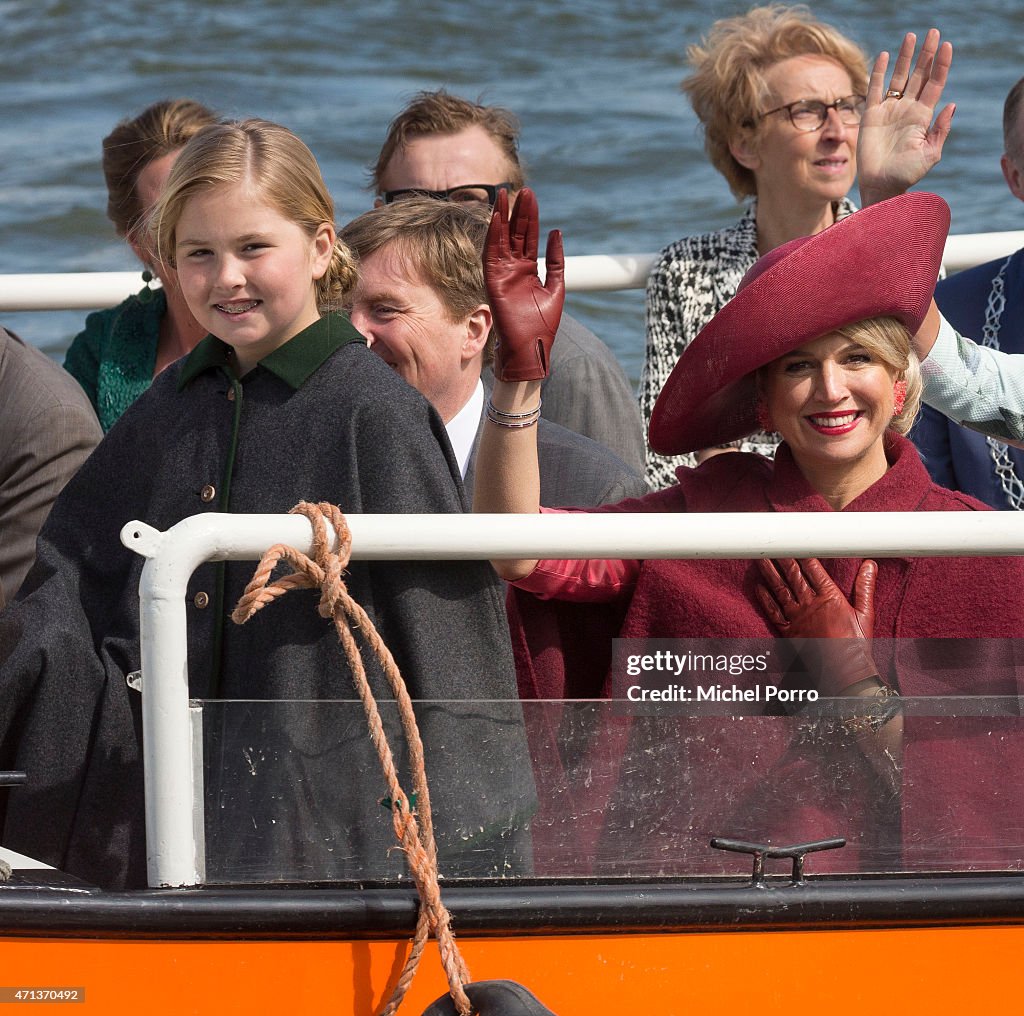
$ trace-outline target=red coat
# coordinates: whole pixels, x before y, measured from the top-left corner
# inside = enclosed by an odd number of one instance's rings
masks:
[[[999,703],[959,702],[952,717],[931,715],[952,702],[918,702],[904,721],[901,785],[895,790],[878,778],[868,756],[878,745],[862,742],[810,714],[696,718],[674,707],[611,709],[598,740],[577,709],[575,727],[546,731],[561,751],[542,757],[540,783],[555,807],[538,821],[537,867],[560,871],[575,856],[592,854],[591,871],[653,873],[738,871],[746,863],[707,849],[712,835],[783,844],[845,835],[847,848],[808,860],[808,871],[1024,867],[1024,791],[1018,789],[1024,762],[1024,721],[1011,715],[968,715],[992,704],[1015,713],[1020,692],[1012,640],[1024,636],[1019,590],[1024,589],[1024,563],[1018,558],[880,559],[875,607],[875,658],[883,678],[905,696],[1006,696]],[[631,596],[617,605],[601,605],[596,622],[587,606],[547,604],[517,592],[511,610],[522,694],[528,699],[608,696],[608,623],[614,617],[620,639],[774,637],[753,595],[759,573],[753,561],[642,561]],[[680,470],[680,485],[603,511],[831,511],[830,507],[806,482],[784,444],[773,465],[757,456],[732,454],[715,457],[696,470]],[[932,484],[910,442],[894,436],[887,446],[891,466],[886,475],[844,511],[985,511],[982,503]],[[860,560],[822,560],[839,587],[850,596]],[[590,814],[568,838],[561,816],[572,805]],[[759,674],[726,679],[741,686],[766,683]],[[586,772],[587,789],[574,783],[573,770]],[[1001,639],[990,643],[933,640]]]

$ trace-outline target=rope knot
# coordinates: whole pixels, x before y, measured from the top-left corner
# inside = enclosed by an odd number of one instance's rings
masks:
[[[347,588],[342,578],[351,556],[351,534],[343,514],[338,507],[325,502],[318,504],[300,502],[288,514],[303,514],[309,521],[313,531],[312,558],[285,544],[276,544],[263,555],[252,578],[231,615],[233,623],[243,624],[261,609],[293,588],[321,588],[321,598],[318,610],[322,617],[331,618],[348,597]],[[271,581],[272,573],[281,562],[289,563],[293,569],[291,573],[275,581]],[[328,520],[337,536],[340,549],[336,552],[331,551],[332,535],[328,530]]]

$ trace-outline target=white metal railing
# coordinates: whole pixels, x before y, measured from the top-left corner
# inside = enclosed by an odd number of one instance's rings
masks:
[[[621,557],[628,558],[754,558],[787,556],[876,557],[1024,555],[1024,514],[1007,512],[973,513],[967,526],[963,513],[857,513],[855,520],[842,513],[595,514],[513,515],[349,515],[353,556],[362,559],[448,559]],[[194,826],[193,752],[198,750],[189,707],[186,643],[186,596],[189,577],[206,560],[256,560],[273,544],[283,542],[310,554],[313,533],[306,517],[290,515],[235,515],[208,513],[183,520],[164,533],[136,520],[121,529],[122,543],[147,558],[140,580],[143,726],[148,874],[151,886],[190,886],[202,881],[201,834]]]
[[[140,272],[98,272],[94,273],[53,273],[0,275],[0,312],[94,309],[113,306],[141,288]],[[658,255],[651,253],[616,255],[589,255],[571,256],[566,259],[566,284],[569,291],[581,292],[618,290],[642,288]],[[1024,246],[1024,231],[950,235],[943,258],[947,271],[954,272],[1006,255]]]

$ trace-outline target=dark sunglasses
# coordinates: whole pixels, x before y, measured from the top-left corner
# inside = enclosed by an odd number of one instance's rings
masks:
[[[494,206],[499,191],[512,189],[512,185],[509,181],[494,185],[480,184],[461,185],[444,190],[430,190],[418,188],[411,188],[385,191],[380,195],[385,205],[415,197],[421,197],[460,202],[476,202],[485,203],[490,206]]]

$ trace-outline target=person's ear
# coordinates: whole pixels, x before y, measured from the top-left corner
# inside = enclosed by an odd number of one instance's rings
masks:
[[[131,249],[139,261],[144,265],[149,265],[151,260],[147,255],[142,246],[136,240],[128,240],[128,244]]]
[[[761,165],[761,158],[753,131],[741,131],[730,140],[729,147],[730,153],[739,164],[746,169],[752,171],[759,169]]]
[[[484,352],[493,324],[493,314],[488,304],[480,304],[471,312],[466,320],[466,336],[462,345],[463,359],[466,363]]]
[[[385,202],[382,197],[379,195],[374,198],[374,208],[378,208],[383,206]]]
[[[329,267],[333,254],[337,237],[334,225],[328,222],[324,222],[319,225],[313,239],[313,279],[321,279]]]
[[[1024,173],[1014,160],[1009,155],[1004,153],[1001,158],[1001,166],[1004,177],[1011,192],[1018,199],[1024,201]]]

